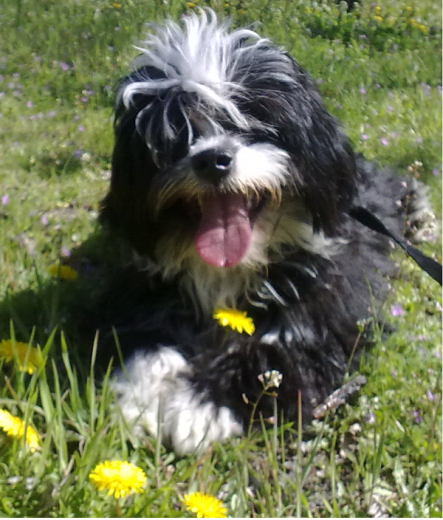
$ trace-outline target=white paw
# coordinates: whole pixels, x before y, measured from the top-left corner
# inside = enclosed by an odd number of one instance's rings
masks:
[[[172,446],[175,452],[180,455],[205,451],[212,442],[225,440],[228,436],[242,434],[243,428],[235,419],[230,409],[226,407],[218,407],[209,401],[205,401],[202,395],[196,393],[186,376],[190,374],[190,368],[181,354],[169,347],[163,347],[153,353],[137,352],[126,364],[124,370],[118,371],[112,383],[112,387],[117,397],[118,404],[126,420],[136,435],[144,435],[147,430],[155,438],[160,432],[163,439]]]

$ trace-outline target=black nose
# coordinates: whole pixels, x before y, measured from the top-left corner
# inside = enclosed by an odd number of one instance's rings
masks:
[[[230,174],[232,168],[233,160],[231,153],[225,150],[217,149],[208,149],[194,155],[191,161],[193,170],[197,176],[201,179],[209,182],[215,184],[219,183]]]

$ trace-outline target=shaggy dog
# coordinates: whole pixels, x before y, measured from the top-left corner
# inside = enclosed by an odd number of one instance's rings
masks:
[[[179,455],[204,449],[211,443],[242,432],[251,419],[252,405],[266,419],[274,415],[274,399],[286,420],[294,420],[301,411],[304,420],[311,418],[313,409],[341,384],[345,375],[356,365],[361,347],[370,343],[370,322],[375,320],[389,286],[386,276],[395,272],[389,258],[390,240],[366,227],[349,215],[355,207],[367,208],[395,233],[403,234],[407,218],[410,226],[428,211],[423,187],[358,158],[337,121],[327,112],[311,77],[283,50],[249,29],[229,31],[228,22],[219,22],[210,10],[184,17],[179,24],[169,21],[154,29],[142,46],[133,71],[121,81],[116,98],[115,138],[110,189],[102,204],[101,220],[115,245],[118,241],[130,254],[133,276],[131,290],[138,304],[116,295],[125,310],[113,323],[125,364],[114,373],[113,385],[121,411],[137,433],[159,434]],[[212,316],[218,308],[246,312],[256,326],[251,336],[220,325]]]

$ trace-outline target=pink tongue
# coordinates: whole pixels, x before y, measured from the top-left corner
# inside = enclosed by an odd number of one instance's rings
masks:
[[[201,204],[202,218],[194,240],[195,247],[202,260],[215,267],[233,267],[239,263],[248,250],[251,238],[251,224],[243,195],[230,193],[214,195],[208,194],[203,197]]]

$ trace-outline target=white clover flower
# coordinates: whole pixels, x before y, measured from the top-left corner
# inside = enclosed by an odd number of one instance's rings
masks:
[[[279,371],[275,370],[271,370],[257,376],[260,382],[264,385],[265,389],[273,387],[278,388],[282,382],[283,376]]]

